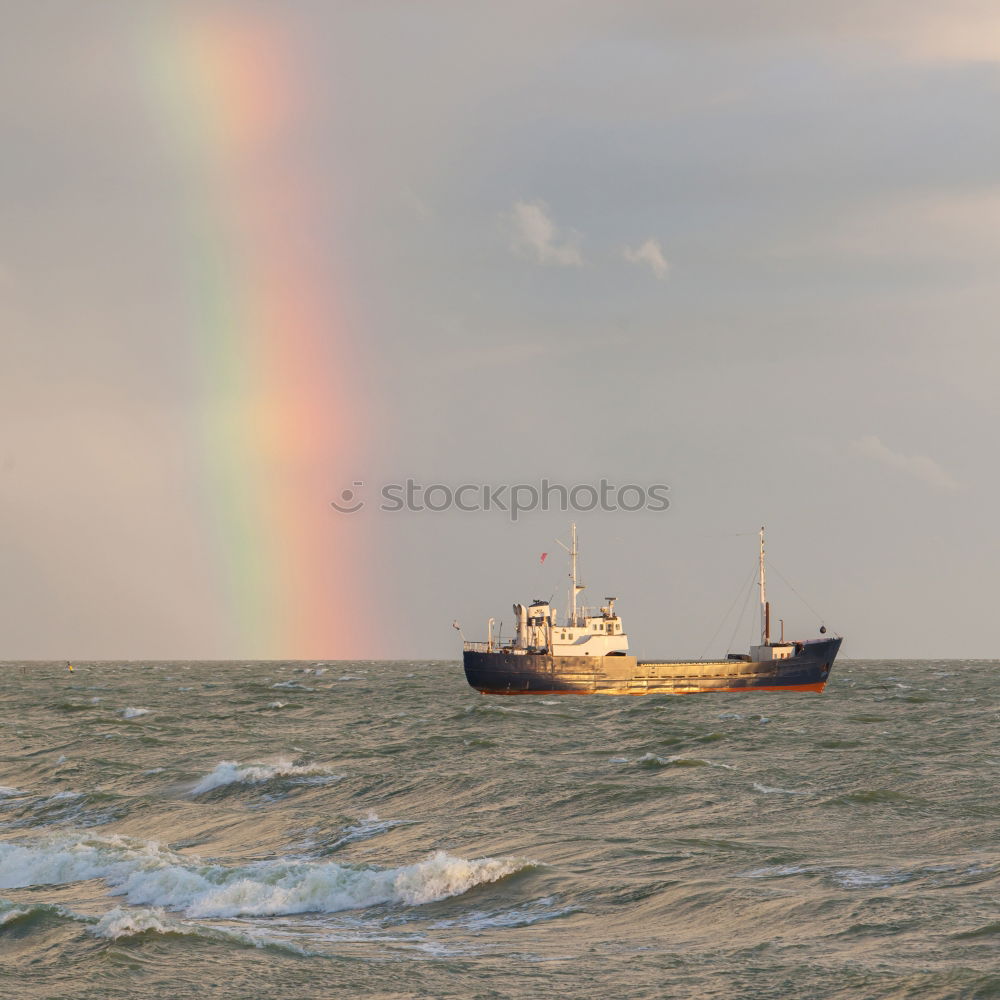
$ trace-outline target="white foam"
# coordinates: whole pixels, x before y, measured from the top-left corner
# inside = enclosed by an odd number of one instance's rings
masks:
[[[880,888],[908,881],[913,877],[908,873],[896,871],[869,871],[857,869],[843,869],[835,871],[832,875],[833,880],[845,888],[852,889]]]
[[[120,712],[121,718],[128,720],[141,717],[150,713],[149,709],[138,707],[131,707],[131,706],[124,709]]]
[[[0,927],[12,922],[24,916],[28,915],[31,911],[28,909],[16,907],[11,909],[0,912]]]
[[[305,956],[310,953],[279,936],[256,932],[240,932],[227,928],[178,920],[171,917],[160,907],[148,908],[142,907],[132,908],[114,907],[88,929],[92,935],[112,940],[149,932],[195,936],[209,939],[233,941],[258,948],[267,947],[280,947]]]
[[[753,785],[754,789],[764,794],[775,794],[798,795],[804,795],[809,793],[801,790],[794,790],[777,787],[771,787],[754,781]]]
[[[269,709],[280,709],[286,707],[287,703],[280,701],[274,701],[269,703],[267,707]]]
[[[107,884],[112,895],[122,895],[130,904],[181,910],[187,917],[229,917],[341,911],[385,904],[416,906],[462,894],[479,885],[495,882],[531,865],[523,858],[486,858],[467,860],[440,851],[417,863],[389,869],[349,868],[334,863],[284,859],[231,867],[177,855],[158,844],[115,836],[27,844],[0,843],[0,889],[62,883],[99,878]],[[126,916],[109,917],[103,929],[108,933],[127,930]],[[152,922],[164,919],[153,910],[152,916],[128,917],[149,925],[140,929],[157,929]]]
[[[296,780],[302,783],[323,783],[339,780],[339,776],[332,774],[329,768],[317,764],[303,765],[296,765],[284,758],[272,763],[260,762],[241,766],[238,761],[221,761],[214,770],[200,780],[191,791],[191,795],[199,795],[217,788],[236,783],[258,785],[279,778],[287,778]]]
[[[382,820],[373,811],[354,825],[345,827],[343,834],[333,845],[334,848],[349,843],[370,838],[399,826],[412,824],[416,821],[408,820]]]
[[[456,927],[478,932],[495,928],[512,928],[528,926],[540,922],[559,918],[579,911],[579,907],[571,905],[559,908],[551,908],[556,900],[552,897],[545,897],[521,907],[497,911],[474,911],[459,918],[439,921],[430,926],[436,929]]]
[[[54,802],[80,799],[84,797],[84,793],[73,790],[63,790],[52,795],[46,798],[39,799],[37,805],[42,805]]]
[[[123,937],[150,931],[162,933],[183,933],[184,929],[181,925],[167,917],[165,911],[161,908],[150,909],[142,908],[127,910],[120,907],[116,907],[102,916],[98,922],[89,931],[95,936],[113,940]]]
[[[792,865],[782,865],[768,866],[740,873],[737,877],[750,878],[777,878],[807,874],[818,874],[821,869],[816,866],[803,866],[791,864]]]

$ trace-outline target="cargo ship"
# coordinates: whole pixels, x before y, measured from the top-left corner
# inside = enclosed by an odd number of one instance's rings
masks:
[[[609,596],[598,610],[578,607],[577,599],[584,586],[579,582],[577,568],[577,531],[574,523],[569,546],[561,542],[570,559],[569,611],[560,625],[556,611],[546,600],[514,605],[515,635],[508,641],[493,636],[494,618],[488,621],[486,642],[463,641],[463,666],[469,685],[486,695],[546,695],[579,694],[633,695],[763,691],[822,692],[842,643],[842,636],[827,637],[824,625],[818,638],[785,640],[783,622],[779,639],[771,640],[771,610],[766,591],[764,527],[760,529],[758,588],[760,605],[760,642],[744,654],[729,653],[724,660],[641,660],[630,654],[628,637],[615,606],[617,598]]]

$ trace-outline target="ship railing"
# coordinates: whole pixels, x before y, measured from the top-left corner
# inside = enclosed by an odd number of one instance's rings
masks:
[[[501,645],[498,641],[490,642],[465,641],[462,649],[466,652],[488,653],[495,652],[503,652],[509,654],[525,654],[526,650],[507,645]]]
[[[592,618],[603,617],[603,610],[601,607],[581,606],[577,606],[576,621],[571,623],[575,627],[582,627],[587,618]]]

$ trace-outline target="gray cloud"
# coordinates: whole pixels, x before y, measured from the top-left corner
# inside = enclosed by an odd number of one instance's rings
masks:
[[[579,245],[579,238],[573,234],[559,231],[543,203],[517,201],[506,219],[511,231],[512,247],[517,251],[526,253],[542,264],[569,267],[582,266],[584,262]]]
[[[663,254],[662,248],[658,240],[651,237],[635,248],[625,247],[622,253],[625,259],[632,263],[649,268],[656,278],[663,280],[667,275],[670,266]]]
[[[957,491],[965,488],[934,459],[924,455],[905,455],[888,448],[876,435],[865,435],[852,445],[858,453],[863,455],[934,488],[947,491]]]

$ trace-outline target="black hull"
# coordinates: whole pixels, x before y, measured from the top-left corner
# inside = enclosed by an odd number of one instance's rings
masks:
[[[675,662],[638,661],[632,656],[574,657],[506,652],[463,652],[463,663],[468,683],[484,694],[595,694],[630,695],[757,691],[823,691],[841,644],[840,638],[806,641],[799,652],[789,658],[767,661],[738,660]]]

